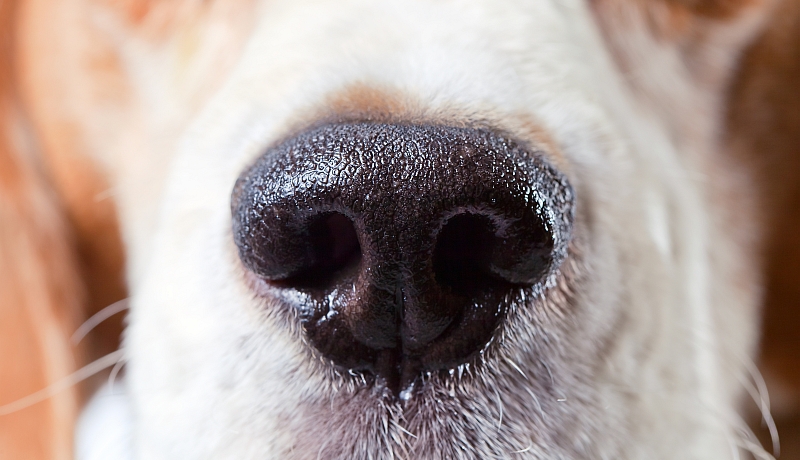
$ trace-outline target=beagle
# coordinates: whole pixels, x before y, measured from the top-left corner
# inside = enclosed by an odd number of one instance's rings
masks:
[[[789,286],[800,268],[795,234],[799,131],[800,2],[793,0],[470,0],[466,1],[22,0],[3,2],[0,158],[0,457],[35,459],[486,459],[677,459],[771,458],[777,444],[762,446],[745,422],[747,411],[760,411],[771,429],[770,409],[755,364],[762,305],[766,305],[763,371],[790,409],[799,391],[796,294]]]

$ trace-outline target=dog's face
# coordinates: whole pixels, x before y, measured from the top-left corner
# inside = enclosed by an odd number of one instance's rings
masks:
[[[96,94],[81,102],[99,112],[83,130],[96,159],[110,171],[128,250],[131,309],[125,341],[138,456],[149,458],[722,458],[736,449],[738,379],[752,343],[751,316],[755,281],[744,246],[718,228],[734,223],[747,233],[748,210],[715,174],[714,139],[725,68],[756,21],[742,14],[698,20],[707,35],[650,24],[646,4],[544,0],[536,2],[265,2],[204,6],[168,24],[132,24],[130,13],[95,4],[91,19],[95,36],[126,38],[93,46],[115,56],[114,75],[124,75],[123,84],[91,68],[93,87],[124,86],[131,99],[111,102]],[[659,4],[665,21],[690,11]],[[154,15],[178,14],[159,4]]]

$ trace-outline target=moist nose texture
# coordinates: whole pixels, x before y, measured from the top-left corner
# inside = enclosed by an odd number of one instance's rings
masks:
[[[519,292],[541,285],[565,258],[572,222],[572,191],[565,178],[538,153],[490,130],[429,125],[400,125],[373,123],[337,123],[309,129],[265,152],[238,180],[232,198],[233,234],[244,266],[276,289],[297,291],[303,295],[282,296],[289,308],[296,308],[310,343],[325,357],[348,371],[370,374],[396,393],[423,373],[451,369],[469,360],[489,344]]]

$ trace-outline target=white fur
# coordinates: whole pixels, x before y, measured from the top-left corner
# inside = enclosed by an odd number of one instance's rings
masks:
[[[107,384],[96,393],[83,411],[76,430],[75,447],[75,459],[80,460],[131,460],[133,437],[131,410],[124,383],[117,381],[114,385]]]

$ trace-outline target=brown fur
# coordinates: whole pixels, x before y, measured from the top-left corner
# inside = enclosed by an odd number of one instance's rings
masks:
[[[15,103],[11,62],[13,29],[16,4],[4,1],[0,6],[0,26],[6,33],[0,35],[0,166],[0,405],[9,403],[41,389],[63,377],[75,368],[74,350],[69,343],[69,336],[77,325],[82,298],[82,290],[76,271],[75,255],[69,239],[62,212],[37,160],[24,141],[23,122]],[[37,405],[0,417],[0,457],[11,459],[69,459],[72,453],[72,427],[78,408],[78,391],[70,388]]]
[[[54,80],[46,82],[34,77],[30,66],[43,64],[31,62],[30,48],[52,37],[39,30],[53,30],[30,24],[25,20],[37,6],[34,2],[27,2],[24,7],[20,28],[26,41],[19,46],[17,79],[20,83],[19,94],[32,121],[32,130],[37,140],[40,155],[56,193],[61,197],[66,217],[73,233],[79,262],[80,277],[86,285],[87,299],[83,317],[87,317],[127,295],[123,275],[124,254],[118,226],[114,201],[106,178],[100,166],[91,162],[87,154],[88,148],[81,127],[81,115],[72,107],[64,106],[62,94],[71,90],[68,84],[70,73],[55,69],[72,67],[67,62],[72,56],[65,51],[48,60],[53,73],[47,75]],[[85,58],[96,81],[84,82],[84,88],[94,93],[94,100],[123,99],[129,90],[119,78],[120,70],[114,54],[104,46],[98,46]],[[95,359],[118,348],[122,326],[122,315],[118,315],[99,325],[98,330],[87,339],[92,343],[90,357]],[[44,22],[51,18],[41,13],[34,17]],[[85,37],[74,33],[75,41]],[[61,43],[64,48],[75,44]]]
[[[754,173],[761,192],[759,206],[764,229],[763,258],[765,278],[764,317],[761,356],[761,366],[770,383],[777,386],[772,388],[778,416],[778,426],[784,446],[783,459],[800,458],[800,333],[800,239],[797,232],[800,227],[800,0],[785,0],[775,11],[764,34],[747,51],[742,61],[739,75],[733,86],[728,116],[728,143],[731,153],[749,166]]]
[[[87,339],[89,353],[78,352],[69,341],[71,335],[88,316],[124,296],[122,273],[123,255],[112,200],[95,199],[107,187],[93,165],[79,152],[70,152],[72,136],[67,133],[55,139],[48,139],[25,122],[31,114],[19,91],[20,73],[25,64],[17,51],[16,33],[4,33],[0,60],[0,108],[3,121],[0,133],[0,405],[8,404],[52,385],[87,361],[117,348],[122,325],[119,317],[106,322]],[[80,388],[70,388],[45,401],[0,417],[0,458],[71,459],[73,427],[81,399]],[[0,14],[3,30],[18,31],[20,4],[3,1]]]

